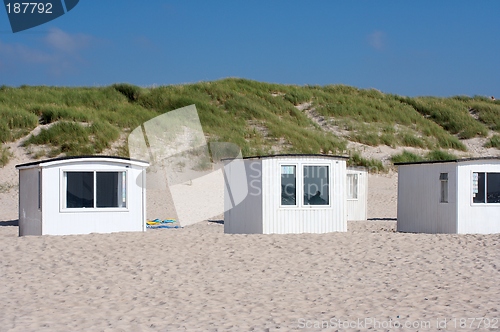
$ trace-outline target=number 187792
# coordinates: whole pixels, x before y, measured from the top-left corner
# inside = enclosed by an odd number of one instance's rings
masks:
[[[25,2],[21,3],[7,3],[6,6],[8,14],[12,13],[17,14],[32,14],[36,13],[41,14],[52,14],[52,3],[48,2],[49,3],[42,3]]]

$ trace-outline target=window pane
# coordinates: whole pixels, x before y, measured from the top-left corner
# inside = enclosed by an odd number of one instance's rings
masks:
[[[358,174],[348,174],[347,176],[348,184],[347,182],[348,190],[348,199],[357,199],[358,197]]]
[[[448,173],[440,173],[441,186],[440,195],[440,202],[443,203],[448,203]]]
[[[38,209],[41,209],[41,203],[42,197],[41,195],[42,191],[42,184],[41,171],[38,171]]]
[[[122,177],[121,186],[121,205],[119,202],[120,207],[126,207],[126,194],[127,190],[126,189],[127,183],[126,179],[127,175],[127,172],[121,172],[121,179]]]
[[[126,198],[125,195],[124,180],[124,176],[125,172],[96,172],[96,207],[125,207]]]
[[[487,203],[500,203],[500,173],[487,173]]]
[[[296,166],[281,166],[281,205],[296,205]]]
[[[304,205],[329,205],[329,166],[304,166]]]
[[[473,173],[473,203],[485,203],[485,173]]]
[[[443,203],[448,203],[448,181],[441,181],[441,193],[440,202]]]
[[[94,205],[93,192],[94,194],[93,172],[66,172],[67,187],[66,198],[66,208],[92,208]]]

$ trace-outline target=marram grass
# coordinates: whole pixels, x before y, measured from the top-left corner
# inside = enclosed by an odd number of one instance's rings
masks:
[[[71,155],[100,153],[118,139],[121,132],[128,132],[145,122],[166,112],[192,104],[196,105],[202,126],[209,142],[232,142],[240,147],[244,156],[268,153],[320,153],[347,154],[347,139],[370,145],[409,146],[436,151],[444,149],[466,150],[460,139],[486,136],[489,130],[500,132],[500,103],[487,98],[461,96],[449,98],[425,97],[411,98],[388,94],[372,89],[365,90],[343,85],[310,86],[281,85],[234,78],[210,82],[145,88],[119,83],[106,87],[83,87],[73,88],[44,86],[0,87],[0,142],[9,142],[25,135],[41,123],[52,125],[26,141],[26,146],[43,144],[49,146],[48,155]],[[337,123],[347,134],[329,130],[314,121],[296,106],[312,110],[327,124]],[[350,163],[372,167],[380,167],[375,161],[363,160],[359,154],[352,153]],[[498,138],[492,138],[489,145],[498,147]],[[120,153],[127,153],[126,144],[119,149]]]

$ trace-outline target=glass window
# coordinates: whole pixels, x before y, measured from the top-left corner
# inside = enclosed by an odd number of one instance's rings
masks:
[[[94,187],[93,172],[67,172],[66,175],[66,208],[92,208],[94,205]]]
[[[485,173],[480,173],[474,172],[473,175],[472,191],[473,197],[473,203],[485,203],[485,180],[484,182],[485,177]]]
[[[38,209],[41,209],[42,191],[42,181],[41,172],[39,169],[38,174]]]
[[[296,205],[296,166],[290,165],[281,165],[281,205]]]
[[[96,172],[96,207],[125,207],[126,200],[124,187],[125,177],[125,172]]]
[[[487,173],[486,185],[487,191],[487,203],[500,203],[500,173]]]
[[[474,172],[473,174],[472,185],[473,203],[500,203],[500,173],[494,173]]]
[[[304,166],[303,171],[304,199],[304,205],[329,205],[329,166]]]
[[[347,197],[349,199],[357,199],[358,197],[358,174],[347,174],[347,186],[348,190]]]
[[[443,203],[448,203],[448,173],[440,173],[440,181],[441,185],[440,196],[440,202]]]
[[[126,172],[65,172],[66,184],[66,208],[122,208],[126,207]]]

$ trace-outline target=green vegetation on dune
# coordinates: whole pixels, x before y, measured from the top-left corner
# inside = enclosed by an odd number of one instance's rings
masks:
[[[63,153],[69,156],[76,155],[90,155],[98,153],[109,147],[111,143],[119,137],[119,130],[105,121],[95,121],[87,125],[83,125],[77,122],[61,121],[56,123],[48,129],[43,129],[38,135],[29,137],[25,142],[25,146],[32,144],[47,144],[53,146],[49,156],[55,156]]]
[[[1,167],[5,166],[8,162],[10,157],[11,157],[11,152],[6,148],[2,146],[0,146],[0,167]]]
[[[469,113],[468,102],[454,98],[419,97],[417,98],[400,98],[401,101],[411,106],[426,118],[431,120],[438,124],[444,129],[452,134],[457,134],[461,138],[465,139],[480,136],[486,136],[488,131],[484,123],[475,120],[473,116]]]
[[[487,142],[486,147],[492,147],[500,149],[500,135],[493,135],[490,139],[488,143]]]
[[[384,166],[380,160],[363,158],[359,152],[355,151],[356,152],[351,153],[349,157],[350,157],[347,163],[349,167],[350,166],[361,166],[365,167],[372,173],[386,172],[387,170]]]
[[[433,150],[424,155],[420,155],[404,150],[402,153],[394,155],[390,158],[393,163],[417,162],[424,161],[439,161],[456,160],[457,156],[454,155],[445,151],[439,150]]]
[[[240,146],[244,155],[252,155],[262,153],[268,153],[281,141],[283,152],[319,153],[338,152],[344,152],[346,148],[346,141],[335,136],[315,129],[312,123],[303,112],[296,109],[293,104],[285,99],[287,92],[301,89],[297,87],[287,87],[244,80],[227,79],[215,82],[206,82],[190,85],[160,87],[152,90],[147,94],[138,98],[137,103],[146,109],[155,110],[171,110],[192,104],[196,105],[204,131],[208,134],[211,141],[231,142]],[[279,91],[279,95],[274,95],[274,91]]]
[[[413,106],[409,104],[407,100],[413,101],[413,99],[384,94],[376,90],[360,90],[355,88],[343,86],[328,86],[320,89],[316,108],[319,113],[325,116],[346,120],[351,124],[350,130],[353,134],[350,138],[361,143],[375,146],[382,144],[393,146],[408,146],[426,148],[448,148],[460,150],[465,150],[465,146],[454,136],[438,123],[427,118]],[[390,138],[383,133],[393,126],[389,131]]]
[[[318,153],[347,154],[347,144],[349,140],[369,145],[406,146],[438,151],[444,149],[467,150],[458,138],[485,137],[489,130],[500,131],[500,103],[483,97],[470,97],[460,96],[449,98],[423,97],[412,98],[382,93],[374,89],[364,90],[342,85],[316,86],[298,86],[274,84],[231,78],[212,82],[143,88],[128,84],[118,84],[97,88],[35,87],[23,86],[19,88],[0,86],[0,141],[7,142],[25,136],[39,124],[49,124],[37,135],[26,139],[25,146],[44,144],[50,147],[49,156],[61,154],[71,155],[100,153],[119,137],[121,132],[128,132],[146,121],[166,112],[192,104],[196,105],[203,128],[209,141],[232,142],[241,147],[243,155],[278,153]],[[358,153],[351,153],[350,163],[370,167],[383,167],[377,161],[363,159]],[[491,138],[489,146],[500,147],[498,135]],[[309,112],[298,110],[299,105]],[[128,153],[125,146],[120,153]],[[435,158],[445,158],[436,153]],[[8,157],[2,152],[2,160]]]

